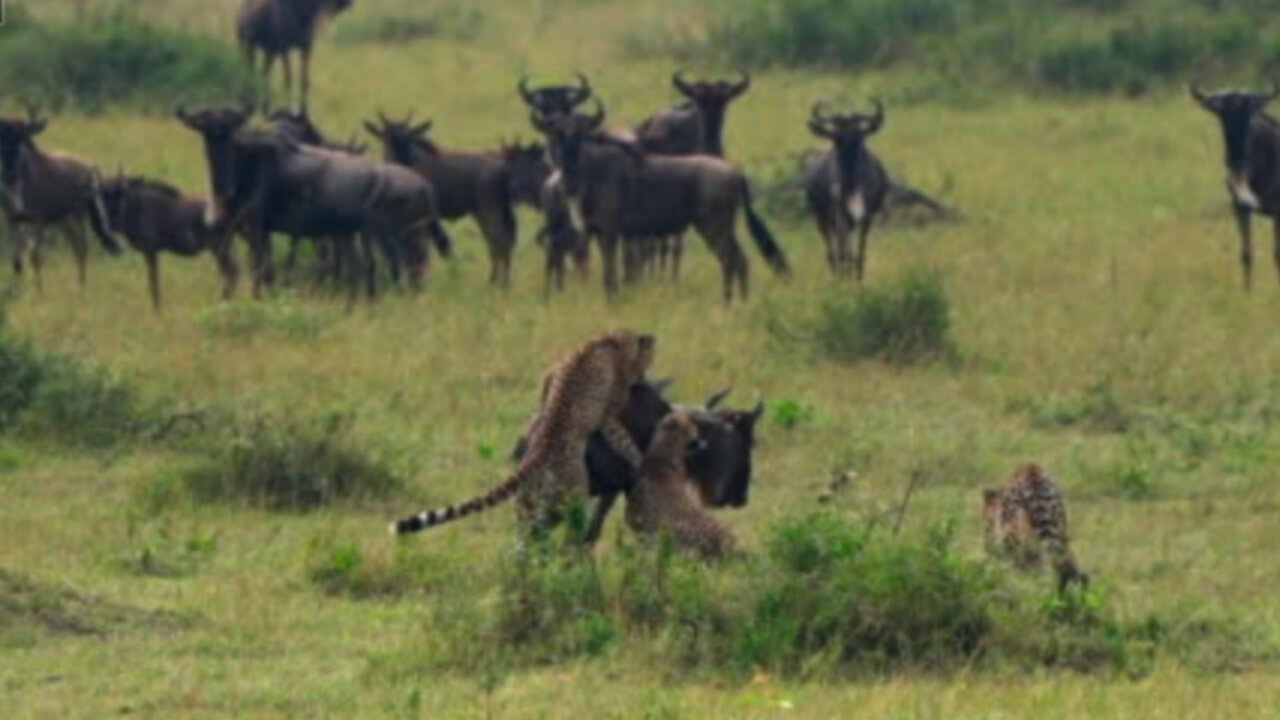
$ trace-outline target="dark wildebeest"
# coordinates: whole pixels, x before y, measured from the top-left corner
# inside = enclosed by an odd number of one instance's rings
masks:
[[[1275,239],[1274,262],[1280,272],[1280,125],[1265,112],[1266,105],[1280,94],[1280,87],[1275,86],[1267,93],[1239,90],[1228,90],[1207,94],[1194,85],[1190,89],[1193,98],[1206,110],[1214,114],[1219,120],[1224,138],[1228,188],[1241,240],[1241,258],[1245,288],[1250,290],[1253,255],[1251,214],[1258,213],[1272,218]]]
[[[286,91],[292,101],[292,70],[290,53],[296,50],[301,54],[301,89],[300,108],[308,107],[310,84],[310,62],[314,41],[319,28],[326,19],[338,15],[353,5],[354,0],[244,0],[237,19],[237,38],[250,66],[256,68],[258,51],[264,54],[263,74],[269,82],[271,71],[277,57],[283,60]]]
[[[114,230],[125,237],[129,245],[144,255],[147,263],[149,289],[154,310],[159,313],[162,305],[158,263],[158,253],[166,252],[185,257],[193,257],[207,251],[213,255],[223,280],[222,300],[231,300],[238,280],[238,269],[232,249],[233,233],[217,232],[205,223],[206,205],[205,200],[185,195],[171,185],[154,180],[120,174],[105,182],[103,188],[104,205]]]
[[[883,207],[889,187],[888,176],[882,164],[866,146],[866,139],[881,129],[884,121],[884,107],[876,100],[874,114],[825,115],[821,103],[815,104],[808,125],[812,133],[832,142],[832,146],[822,153],[808,170],[805,182],[808,204],[826,244],[828,262],[833,271],[843,276],[854,270],[859,281],[864,275],[868,236],[877,215]],[[856,258],[850,245],[852,232],[859,234]]]
[[[582,73],[578,73],[578,85],[555,85],[534,89],[529,86],[529,77],[522,77],[517,86],[517,90],[527,105],[535,114],[546,117],[572,113],[578,107],[589,100],[593,94],[588,80]]]
[[[580,273],[585,276],[589,259],[586,242],[572,227],[561,186],[547,157],[545,147],[535,142],[528,145],[518,143],[503,146],[502,153],[507,172],[509,193],[513,202],[533,207],[542,213],[545,221],[536,236],[537,242],[547,252],[545,294],[549,295],[552,289],[563,290],[566,260],[572,257]]]
[[[715,508],[741,508],[747,504],[752,474],[752,456],[754,448],[754,428],[763,411],[762,403],[750,411],[719,410],[717,406],[728,392],[723,391],[713,396],[704,409],[693,410],[702,443],[685,460],[689,476],[704,506]],[[637,482],[637,470],[629,465],[600,434],[596,433],[589,440],[586,457],[589,481],[589,496],[599,498],[587,532],[587,541],[593,543],[599,539],[608,514],[620,495],[628,494]],[[632,385],[621,422],[642,452],[649,447],[660,421],[676,408],[663,396],[669,381],[641,381]],[[517,443],[513,456],[518,461],[526,449],[527,432]]]
[[[260,280],[271,233],[333,237],[351,272],[349,300],[354,303],[359,280],[354,243],[357,236],[361,239],[369,295],[375,294],[376,274],[372,240],[385,237],[406,255],[415,287],[419,285],[428,261],[426,237],[438,219],[432,187],[414,172],[400,166],[371,161],[366,158],[302,145],[279,133],[245,129],[250,113],[244,109],[214,109],[190,113],[179,106],[174,112],[186,126],[200,134],[204,142],[212,189],[209,224],[221,228],[237,228],[247,236],[255,264],[255,297],[260,291]]]
[[[40,150],[34,139],[46,129],[48,122],[30,107],[26,119],[0,118],[0,172],[2,179],[0,198],[9,227],[12,246],[12,268],[20,280],[29,245],[37,290],[42,290],[43,255],[47,228],[60,229],[68,240],[76,259],[80,286],[86,283],[88,247],[83,222],[88,220],[104,248],[111,254],[119,254],[121,249],[111,233],[110,223],[102,203],[101,177],[91,165],[68,155]],[[28,231],[35,236],[29,240]]]
[[[415,124],[411,116],[403,121],[392,121],[379,112],[378,123],[366,122],[364,127],[384,144],[384,160],[413,169],[434,187],[441,218],[450,220],[472,216],[485,239],[491,263],[490,283],[505,287],[510,285],[511,263],[517,236],[517,225],[506,164],[502,152],[473,152],[449,150],[441,147],[428,137],[433,121]]]
[[[723,133],[728,105],[747,91],[750,86],[750,76],[741,72],[738,81],[688,81],[681,70],[671,77],[674,86],[689,102],[659,112],[642,122],[636,129],[636,137],[642,148],[648,153],[669,155],[693,155],[702,154],[724,157]]]
[[[680,157],[647,156],[634,144],[600,132],[606,113],[597,100],[598,108],[594,115],[533,116],[534,124],[549,137],[552,159],[560,172],[572,224],[579,233],[592,232],[600,241],[605,267],[605,288],[610,297],[618,289],[616,260],[618,238],[662,237],[680,234],[692,226],[702,236],[722,265],[724,299],[730,303],[736,293],[744,298],[749,294],[748,261],[737,240],[735,229],[739,210],[744,211],[753,240],[776,273],[785,274],[789,268],[782,250],[752,206],[748,180],[736,167],[721,159],[708,156]]]

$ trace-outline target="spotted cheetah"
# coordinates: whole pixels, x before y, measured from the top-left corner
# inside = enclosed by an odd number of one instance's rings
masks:
[[[627,497],[626,520],[634,532],[650,538],[662,532],[669,532],[677,549],[710,560],[724,559],[734,551],[735,538],[727,527],[703,511],[699,497],[686,475],[685,458],[702,448],[695,419],[690,412],[678,411],[670,414],[661,422],[642,464],[640,478]]]
[[[1057,574],[1059,594],[1064,592],[1072,582],[1087,588],[1089,577],[1079,567],[1071,549],[1064,501],[1055,481],[1036,464],[1027,464],[1018,469],[1008,486],[1004,488],[988,488],[983,491],[983,513],[987,549],[993,553],[1012,557],[1022,567],[1037,567],[1042,561],[1042,551],[1049,555]]]
[[[525,528],[541,531],[558,524],[574,499],[587,497],[588,477],[584,459],[590,435],[598,431],[628,462],[638,467],[644,459],[620,421],[632,383],[643,378],[655,355],[656,341],[653,336],[618,330],[589,339],[544,377],[540,414],[531,431],[528,450],[512,477],[486,494],[456,505],[425,511],[392,524],[392,533],[401,534],[416,532],[463,518],[494,506],[518,495],[518,518]]]

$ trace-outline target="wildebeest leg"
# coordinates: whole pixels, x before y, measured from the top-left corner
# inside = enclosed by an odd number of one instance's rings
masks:
[[[301,51],[301,96],[300,101],[302,110],[306,112],[308,108],[310,87],[310,68],[312,48],[304,46]]]
[[[341,258],[341,262],[344,267],[347,281],[347,311],[351,312],[355,308],[359,290],[361,271],[361,264],[359,260],[355,240],[352,236],[334,237],[335,246]]]
[[[826,254],[826,258],[830,270],[835,274],[839,275],[838,259],[836,253],[836,242],[834,238],[834,233],[830,222],[822,217],[820,217],[815,221],[824,243]]]
[[[292,102],[293,97],[292,68],[291,52],[287,50],[282,55],[283,72],[286,95],[286,103]]]
[[[510,287],[510,277],[511,257],[515,243],[513,226],[507,215],[510,211],[497,207],[483,207],[476,215],[476,222],[484,237],[489,252],[491,265],[491,282],[500,287]]]
[[[154,312],[158,314],[161,312],[161,297],[159,281],[158,258],[155,251],[145,253],[148,275],[148,282],[150,295]]]
[[[269,262],[268,256],[270,252],[270,234],[264,230],[256,228],[245,235],[250,249],[250,256],[252,268],[252,295],[254,299],[261,299],[263,287],[266,277],[266,267]]]
[[[225,303],[233,298],[238,284],[239,271],[230,242],[223,247],[214,249],[214,255],[223,282],[222,299]]]
[[[604,525],[608,515],[617,500],[620,493],[613,492],[604,495],[599,498],[588,528],[585,540],[588,545],[594,545],[601,537]]]
[[[1247,207],[1240,205],[1235,205],[1233,209],[1241,240],[1241,260],[1243,272],[1244,284],[1246,291],[1251,290],[1251,277],[1253,254],[1250,211]]]
[[[290,241],[289,250],[285,260],[285,281],[286,286],[292,286],[296,284],[296,269],[298,260],[299,250],[302,243],[302,238],[297,235],[290,235]]]
[[[618,236],[601,233],[598,238],[601,247],[602,261],[604,265],[604,283],[607,297],[612,298],[618,292],[617,252]]]
[[[43,287],[42,272],[44,261],[44,249],[46,238],[46,232],[44,226],[36,224],[32,228],[32,232],[31,263],[35,284],[37,294],[43,294]]]
[[[67,240],[76,263],[77,269],[78,286],[82,292],[87,282],[88,249],[86,237],[82,223],[77,220],[73,220],[60,228],[61,233]]]
[[[872,226],[872,219],[869,215],[859,223],[858,231],[859,235],[858,240],[857,263],[857,280],[861,282],[864,276],[868,239]],[[1280,267],[1280,255],[1277,258],[1278,267]]]

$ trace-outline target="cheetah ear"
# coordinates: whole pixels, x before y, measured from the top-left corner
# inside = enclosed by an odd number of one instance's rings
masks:
[[[984,502],[991,503],[998,501],[1002,495],[1002,491],[1000,489],[992,488],[986,488],[982,491]]]
[[[638,338],[638,343],[640,348],[645,351],[652,350],[656,344],[656,338],[650,334],[641,334]]]

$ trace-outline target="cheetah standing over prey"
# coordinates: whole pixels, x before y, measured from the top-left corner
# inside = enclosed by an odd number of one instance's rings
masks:
[[[700,448],[697,425],[690,413],[677,411],[668,415],[660,424],[641,467],[641,478],[627,497],[626,519],[632,530],[644,536],[653,536],[664,531],[669,532],[677,549],[711,560],[725,558],[734,550],[735,538],[728,528],[704,512],[697,494],[685,473],[685,458]]]
[[[983,491],[983,513],[988,550],[1013,557],[1021,566],[1039,566],[1042,548],[1050,556],[1057,574],[1059,593],[1065,592],[1069,584],[1075,582],[1086,588],[1090,579],[1080,569],[1070,549],[1065,504],[1057,486],[1051,477],[1035,464],[1027,464],[1020,468],[1006,488],[990,488]]]
[[[587,497],[589,483],[585,460],[589,437],[598,430],[622,456],[638,467],[643,459],[620,420],[632,383],[642,380],[655,355],[656,342],[653,336],[618,330],[587,341],[544,377],[539,417],[530,433],[528,450],[511,478],[484,495],[456,505],[423,512],[392,524],[392,532],[402,534],[420,531],[482,511],[519,494],[518,516],[523,527],[541,532],[558,524],[574,499]]]

